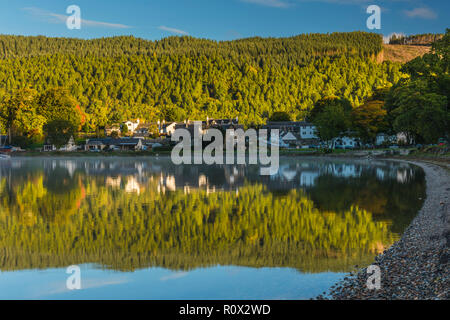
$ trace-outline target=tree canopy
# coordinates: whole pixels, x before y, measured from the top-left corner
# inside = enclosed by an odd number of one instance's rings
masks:
[[[350,33],[308,34],[287,38],[253,38],[220,42],[188,37],[173,37],[157,41],[148,41],[131,37],[120,37],[90,40],[38,37],[0,36],[0,96],[6,95],[23,88],[33,88],[39,95],[56,87],[64,87],[86,114],[86,130],[94,131],[99,127],[133,118],[137,118],[152,121],[164,118],[168,121],[181,121],[187,119],[224,118],[239,118],[243,124],[263,124],[276,112],[286,112],[295,120],[303,120],[315,103],[324,97],[333,95],[345,97],[355,106],[360,104],[378,87],[396,83],[400,78],[400,65],[387,62],[378,65],[375,58],[381,52],[382,40],[378,34],[358,32]]]
[[[406,72],[410,76],[393,87],[386,97],[386,108],[388,113],[390,122],[395,131],[400,132],[404,132],[410,137],[419,142],[435,143],[440,137],[449,137],[449,130],[450,112],[449,108],[450,78],[448,74],[450,46],[450,29],[447,29],[445,36],[433,44],[433,52],[417,58],[404,65],[402,71]]]

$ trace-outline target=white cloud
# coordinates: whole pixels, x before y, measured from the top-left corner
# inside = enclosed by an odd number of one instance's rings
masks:
[[[33,15],[43,18],[48,22],[53,23],[66,23],[68,16],[63,14],[59,14],[44,10],[39,8],[32,7],[22,8],[27,11]],[[123,29],[132,28],[126,25],[106,22],[97,21],[81,19],[81,26],[99,27],[110,28]]]
[[[264,6],[280,8],[286,8],[290,6],[290,4],[281,0],[241,0],[241,1],[249,3],[256,4]]]
[[[161,281],[173,280],[185,277],[188,275],[188,272],[176,272],[169,275],[161,277],[160,280]]]
[[[417,8],[410,10],[405,10],[404,12],[408,17],[412,18],[416,18],[431,19],[435,19],[437,18],[437,14],[433,11],[431,9],[427,8],[423,7],[425,8]]]
[[[181,35],[189,35],[189,33],[183,30],[178,29],[165,26],[159,26],[158,29],[169,32]]]
[[[239,0],[243,2],[251,3],[270,7],[287,8],[295,5],[301,3],[315,2],[324,3],[340,4],[347,5],[367,5],[372,4],[375,0]],[[391,0],[389,1],[404,2],[408,2],[412,0]]]
[[[59,281],[60,282],[50,282],[45,286],[41,286],[39,289],[32,293],[31,299],[44,299],[48,298],[52,296],[66,293],[71,291],[65,286],[67,285],[63,282]],[[116,277],[118,278],[103,279],[97,278],[86,279],[82,279],[81,284],[82,290],[97,288],[108,286],[120,285],[130,282],[126,277]]]

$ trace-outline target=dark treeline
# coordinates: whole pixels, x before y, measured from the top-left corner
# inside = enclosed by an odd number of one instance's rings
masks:
[[[323,55],[344,54],[359,55],[363,57],[377,55],[382,50],[382,39],[379,35],[361,32],[354,32],[350,33],[314,34],[300,35],[288,38],[262,38],[258,37],[229,41],[218,41],[203,39],[199,39],[187,36],[181,37],[170,37],[157,41],[151,41],[129,36],[125,36],[87,40],[68,38],[50,38],[42,36],[34,37],[0,35],[0,58],[4,59],[48,55],[52,55],[57,53],[81,56],[114,57],[133,55],[155,56],[174,55],[189,55],[196,56],[200,55],[230,57],[236,62],[258,62],[265,57],[269,59],[268,63],[276,62],[281,64],[300,63],[309,61],[317,56]]]
[[[420,45],[429,46],[431,45],[438,40],[442,39],[443,38],[443,34],[433,34],[429,33],[427,34],[422,34],[406,36],[402,35],[396,35],[394,34],[390,39],[389,44],[410,45]]]

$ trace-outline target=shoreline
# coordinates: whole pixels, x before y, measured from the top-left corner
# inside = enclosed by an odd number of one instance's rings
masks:
[[[450,300],[450,276],[449,272],[450,242],[450,181],[449,164],[441,165],[420,160],[392,159],[387,160],[407,162],[420,167],[425,171],[426,181],[426,191],[427,197],[420,211],[405,231],[400,240],[375,258],[374,265],[379,265],[381,272],[381,288],[369,290],[366,285],[368,275],[365,268],[361,269],[355,274],[350,274],[329,289],[325,296],[320,295],[315,299],[349,300]]]

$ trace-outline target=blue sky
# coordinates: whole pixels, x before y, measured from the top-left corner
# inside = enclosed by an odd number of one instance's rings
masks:
[[[228,40],[256,36],[269,37],[280,37],[313,32],[322,33],[338,31],[369,31],[366,26],[366,21],[369,16],[366,12],[368,5],[377,4],[382,8],[381,29],[374,31],[387,35],[394,33],[414,34],[419,33],[443,33],[449,25],[450,17],[450,0],[260,0],[94,0],[13,0],[0,0],[0,34],[41,35],[63,37],[94,38],[118,35],[130,35],[153,40],[174,35],[187,35],[218,40]],[[65,23],[66,9],[69,5],[76,5],[81,8],[82,26],[81,30],[68,30]]]

